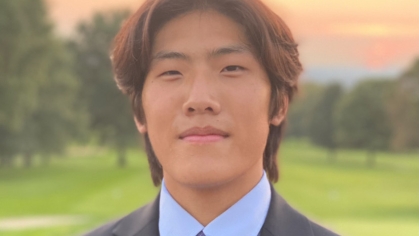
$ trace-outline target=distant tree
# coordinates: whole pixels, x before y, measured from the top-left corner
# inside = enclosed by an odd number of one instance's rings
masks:
[[[18,151],[16,134],[10,129],[6,126],[4,125],[0,125],[0,167],[12,166],[13,159],[12,159],[16,154]]]
[[[114,37],[119,30],[123,21],[130,14],[126,11],[115,11],[117,12],[98,13],[88,22],[83,22],[79,24],[77,32],[77,37],[70,45],[76,56],[76,70],[82,86],[81,102],[85,104],[89,113],[91,129],[99,136],[102,142],[111,145],[116,148],[118,156],[118,165],[122,167],[126,165],[126,150],[130,145],[138,143],[139,136],[134,123],[132,114],[128,100],[118,89],[113,79],[113,75],[110,58],[110,48]]]
[[[355,88],[343,97],[337,108],[336,118],[338,131],[337,136],[339,143],[343,147],[364,149],[368,151],[367,160],[367,165],[371,167],[375,165],[375,151],[388,149],[392,130],[390,122],[387,115],[386,107],[386,103],[388,99],[388,92],[393,81],[385,80],[367,80],[357,85]]]
[[[77,81],[71,73],[71,59],[58,39],[54,38],[51,25],[47,18],[46,8],[42,0],[17,0],[13,1],[0,1],[0,97],[0,159],[3,164],[9,165],[13,157],[19,153],[23,154],[25,166],[31,166],[33,155],[37,153],[52,154],[63,150],[71,137],[70,133],[75,133],[78,113],[74,105],[77,89]]]
[[[314,111],[315,104],[320,100],[324,90],[324,88],[322,85],[311,83],[302,84],[300,91],[297,95],[295,99],[290,106],[287,118],[287,123],[286,136],[296,138],[305,138],[309,136],[309,128],[311,121],[312,115]]]
[[[41,84],[38,89],[38,108],[32,113],[27,115],[19,140],[22,140],[20,148],[23,153],[25,166],[30,166],[33,154],[39,154],[43,157],[44,163],[48,163],[50,156],[54,154],[59,154],[63,152],[70,142],[81,136],[84,131],[86,120],[85,112],[82,107],[77,106],[79,87],[78,81],[74,75],[71,66],[73,59],[61,42],[51,42],[47,50],[51,50],[46,77],[46,82]]]
[[[341,97],[343,92],[341,86],[338,84],[331,84],[325,88],[313,108],[310,118],[308,130],[308,135],[312,143],[327,148],[329,151],[329,159],[332,163],[335,160],[336,156],[337,141],[336,138],[336,126],[334,116],[336,105],[339,101]]]
[[[394,129],[394,132],[391,145],[394,150],[400,150],[419,149],[419,57],[412,64],[398,79],[394,87],[392,97],[389,101],[388,105],[390,118]]]
[[[28,68],[31,64],[31,59],[26,56],[32,51],[36,50],[36,43],[30,40],[32,29],[30,29],[30,23],[27,19],[21,7],[26,4],[30,4],[30,1],[0,1],[0,93],[0,165],[11,165],[11,159],[18,151],[17,133],[21,130],[24,123],[24,115],[29,112],[33,111],[36,105],[36,94],[38,81],[31,79]],[[38,69],[44,63],[41,57],[36,64],[32,64]]]

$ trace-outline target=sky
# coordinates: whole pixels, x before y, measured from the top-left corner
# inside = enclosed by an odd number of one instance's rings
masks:
[[[386,73],[403,70],[410,65],[415,57],[419,57],[419,0],[356,0],[352,1],[336,0],[264,0],[274,11],[284,19],[291,29],[300,47],[300,58],[307,71],[322,71],[318,68],[342,68],[347,70],[351,68],[360,70]],[[80,20],[88,20],[94,12],[128,8],[134,11],[140,6],[142,0],[50,0],[46,0],[48,5],[51,18],[55,24],[58,33],[65,36],[71,36],[75,26]],[[333,73],[329,76],[340,76]]]

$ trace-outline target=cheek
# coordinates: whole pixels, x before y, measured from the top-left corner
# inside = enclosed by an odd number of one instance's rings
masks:
[[[148,134],[153,145],[155,151],[163,149],[158,147],[163,147],[168,145],[166,142],[173,139],[173,121],[175,120],[179,105],[176,98],[170,93],[158,87],[151,85],[153,86],[144,87],[143,97],[143,101],[144,111],[147,123],[146,123]]]
[[[269,86],[263,83],[251,83],[249,85],[234,89],[230,90],[227,96],[230,97],[224,100],[231,104],[227,104],[228,108],[232,112],[236,119],[241,120],[235,122],[241,123],[245,123],[251,127],[247,128],[251,129],[252,126],[256,126],[262,124],[266,125],[270,123],[268,118],[270,97],[270,90]]]
[[[142,100],[143,103],[145,116],[147,120],[147,124],[151,128],[158,128],[158,126],[165,126],[170,124],[163,121],[173,119],[174,113],[174,109],[178,106],[177,102],[178,98],[175,96],[176,92],[168,86],[162,86],[161,84],[153,82],[149,82],[145,84],[143,89]]]
[[[242,88],[237,90],[231,91],[230,99],[225,100],[230,101],[228,105],[235,124],[235,135],[237,135],[236,139],[238,143],[237,147],[242,148],[243,152],[248,152],[251,150],[258,153],[263,152],[266,142],[269,130],[269,114],[270,89],[269,85],[263,84],[253,84],[250,86],[246,86],[246,88]]]

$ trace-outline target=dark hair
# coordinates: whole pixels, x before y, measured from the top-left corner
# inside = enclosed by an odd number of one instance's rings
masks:
[[[112,60],[116,83],[121,91],[129,96],[135,116],[141,123],[146,124],[141,97],[144,83],[151,61],[151,52],[155,35],[167,22],[179,16],[195,10],[214,10],[228,17],[244,27],[247,36],[255,51],[257,57],[265,68],[271,84],[271,93],[269,115],[271,119],[282,107],[283,96],[287,96],[290,102],[298,87],[297,82],[299,76],[302,71],[302,66],[299,60],[299,53],[291,32],[283,20],[259,0],[147,0],[144,4],[127,20],[115,38],[111,56]],[[267,142],[263,156],[263,165],[270,181],[276,182],[279,177],[276,157],[284,128],[285,122],[278,126],[270,126]],[[144,134],[145,145],[153,181],[156,186],[160,185],[163,177],[162,168],[153,150],[148,134]]]

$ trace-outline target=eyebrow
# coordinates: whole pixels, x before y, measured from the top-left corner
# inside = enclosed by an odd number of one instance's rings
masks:
[[[233,45],[216,49],[210,52],[209,57],[217,57],[225,55],[237,53],[240,54],[247,53],[251,53],[251,48],[246,45],[242,44],[244,45],[239,44],[241,45]]]
[[[190,60],[190,57],[183,53],[177,52],[166,51],[162,51],[158,53],[152,58],[153,61],[156,60],[158,61],[168,59],[175,59]]]
[[[208,55],[209,58],[217,57],[230,54],[239,53],[239,54],[246,53],[252,53],[250,47],[246,45],[242,44],[244,45],[234,45],[218,48],[211,51]],[[180,52],[170,51],[161,51],[154,55],[152,59],[154,61],[159,61],[167,59],[177,59],[189,61],[191,60],[191,57],[185,54]]]

